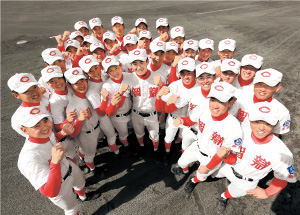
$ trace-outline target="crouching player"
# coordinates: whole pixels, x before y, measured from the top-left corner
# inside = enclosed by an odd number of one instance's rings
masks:
[[[47,197],[56,205],[64,210],[65,214],[72,215],[78,215],[78,206],[75,192],[79,195],[80,200],[85,201],[95,199],[99,196],[98,192],[94,194],[90,193],[85,194],[85,180],[79,167],[75,164],[67,159],[65,155],[66,151],[61,144],[56,138],[60,139],[64,136],[71,134],[75,129],[69,124],[65,124],[61,132],[54,135],[52,131],[52,124],[48,117],[50,116],[37,107],[31,107],[33,108],[24,109],[23,116],[19,118],[22,126],[21,130],[28,136],[20,153],[18,161],[18,167],[20,171],[29,181],[35,189],[40,191],[43,195]],[[71,190],[74,189],[75,193]]]
[[[291,152],[283,142],[272,133],[273,128],[278,122],[278,108],[273,104],[266,102],[261,102],[253,105],[253,107],[249,112],[250,127],[243,128],[243,144],[240,148],[241,153],[237,154],[237,157],[231,157],[234,159],[239,161],[232,165],[224,164],[215,174],[216,177],[226,177],[231,183],[223,194],[222,192],[217,208],[218,212],[222,212],[225,210],[228,198],[235,198],[247,195],[251,195],[259,199],[265,199],[278,193],[286,186],[288,182],[295,183],[296,179],[294,172],[293,162],[293,156]],[[265,177],[272,169],[274,172],[274,179],[267,189],[263,189],[257,186],[259,180]]]

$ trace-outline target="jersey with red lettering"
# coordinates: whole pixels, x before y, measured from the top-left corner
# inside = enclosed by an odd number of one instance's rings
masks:
[[[53,120],[54,124],[59,124],[63,123],[67,116],[66,109],[69,102],[72,96],[71,90],[68,89],[62,92],[56,91],[55,91],[52,93],[49,99],[49,101],[52,113]]]

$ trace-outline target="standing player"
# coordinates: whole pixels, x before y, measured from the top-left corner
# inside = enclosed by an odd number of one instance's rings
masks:
[[[159,37],[155,38],[154,41],[158,41],[169,42],[170,40],[169,32],[170,28],[168,21],[168,19],[166,18],[160,18],[156,20],[156,28],[159,35]]]
[[[114,33],[107,31],[108,32],[104,33],[103,40],[105,44],[105,46],[108,51],[107,55],[113,55],[117,57],[119,59],[123,53],[120,47],[121,47],[118,43],[117,38],[116,40],[116,35]]]
[[[100,18],[96,17],[97,18],[93,18],[89,20],[89,25],[92,30],[92,32],[91,36],[92,36],[96,37],[104,46],[103,36],[104,28],[102,24],[102,22]]]
[[[249,113],[250,127],[247,127],[244,131],[243,144],[241,147],[241,152],[234,157],[232,157],[233,161],[239,160],[232,165],[225,164],[221,167],[215,177],[226,177],[231,182],[225,192],[221,194],[217,209],[218,213],[223,213],[226,207],[228,199],[232,198],[236,198],[247,195],[251,195],[259,199],[265,199],[278,193],[286,186],[288,182],[295,183],[296,179],[294,171],[294,165],[293,156],[291,152],[283,142],[271,133],[278,121],[277,107],[270,103],[266,102],[261,102],[253,105]],[[274,172],[274,179],[271,183],[268,188],[264,189],[258,186],[257,185],[260,179],[264,178],[272,169]]]
[[[220,71],[221,69],[220,77],[215,81],[222,81],[226,82],[230,84],[232,84],[234,80],[235,80],[238,75],[240,71],[240,62],[234,59],[227,59],[223,61],[222,62],[221,66]]]
[[[137,45],[138,43],[136,35],[132,34],[129,34],[124,36],[123,42],[126,48],[128,53],[133,50],[137,48]],[[127,54],[122,54],[120,58],[120,62],[122,65],[122,72],[126,72],[133,73],[131,65],[129,61],[129,55]]]
[[[214,50],[214,41],[210,39],[206,38],[205,39],[201,39],[199,42],[199,45],[198,54],[195,58],[196,62],[196,66],[197,65],[203,62],[212,62],[212,60],[210,58],[211,55],[213,50]]]
[[[138,48],[141,49],[145,49],[147,53],[149,59],[150,57],[150,44],[152,40],[152,35],[150,31],[144,30],[142,31],[141,31],[139,36],[138,39]]]
[[[85,36],[89,35],[89,31],[88,26],[84,21],[79,21],[75,23],[74,27],[76,31],[80,31],[83,35],[84,36]]]
[[[138,37],[140,33],[140,32],[144,30],[148,30],[148,27],[146,19],[142,18],[138,18],[135,22],[135,27],[131,30],[130,31],[128,34],[137,34]]]
[[[122,51],[126,51],[126,49],[124,45],[123,44],[123,40],[125,27],[124,22],[122,18],[123,17],[117,16],[116,16],[111,19],[112,29],[114,32],[119,45],[120,46]]]
[[[181,55],[183,56],[183,44],[185,40],[185,32],[183,27],[181,26],[175,26],[177,27],[173,27],[170,32],[171,36],[172,42],[174,42],[178,44],[178,53],[176,54]]]
[[[84,38],[83,34],[79,31],[75,31],[71,33],[69,37],[69,39],[73,40],[77,40],[80,44],[81,47],[82,45],[82,41],[83,43]]]
[[[172,64],[175,58],[178,53],[178,44],[174,42],[167,42],[166,45],[166,49],[165,56],[163,62],[165,64],[170,67],[171,67]]]

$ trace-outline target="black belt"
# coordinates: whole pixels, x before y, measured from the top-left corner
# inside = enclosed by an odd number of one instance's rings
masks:
[[[246,180],[251,182],[254,180],[252,178],[248,178],[244,177],[235,171],[233,167],[231,167],[232,170],[234,175],[238,178],[241,179]]]
[[[198,133],[199,132],[195,129],[191,127],[189,128],[196,136]]]
[[[96,126],[96,127],[89,131],[86,131],[86,133],[91,133],[96,129],[99,127],[100,123],[99,120]]]
[[[174,119],[178,118],[176,117],[170,113],[170,116]]]
[[[148,117],[151,116],[156,115],[157,112],[155,111],[151,113],[142,113],[134,109],[133,110],[135,113],[144,117]]]
[[[63,178],[64,182],[66,180],[68,176],[70,176],[72,172],[72,168],[70,164],[68,170],[66,174]]]
[[[118,114],[114,116],[116,117],[121,117],[130,115],[131,111],[131,108],[129,111],[123,114]]]
[[[209,157],[209,156],[201,151],[199,146],[197,141],[197,144],[199,151],[203,156],[208,157]]]

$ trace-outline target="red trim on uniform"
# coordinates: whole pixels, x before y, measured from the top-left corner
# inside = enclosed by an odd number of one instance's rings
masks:
[[[281,136],[280,135],[280,134],[273,133],[273,135],[275,135],[277,137]]]
[[[171,66],[171,68],[169,76],[169,83],[171,84],[173,82],[178,80],[178,78],[176,74],[176,67]]]
[[[122,75],[120,79],[118,80],[111,78],[112,81],[116,83],[121,83],[123,80],[123,74],[120,75]]]
[[[100,116],[104,116],[106,113],[106,112],[101,110],[100,107],[95,109],[96,113]]]
[[[272,196],[278,193],[287,186],[288,182],[284,180],[281,180],[275,177],[274,178],[274,179],[271,183],[268,188],[265,189],[265,191],[268,197]]]
[[[74,60],[71,60],[72,64],[72,68],[79,67],[80,67],[79,64],[80,59],[84,56],[82,55],[80,56],[76,54],[74,58]]]
[[[89,168],[89,169],[94,170],[95,169],[94,162],[89,163],[85,162],[86,164]]]
[[[74,138],[78,136],[80,134],[82,125],[83,122],[77,119],[77,121],[73,124],[74,130],[74,132],[69,136],[73,138]]]
[[[252,140],[256,143],[254,144],[264,144],[268,143],[273,139],[273,135],[272,133],[266,137],[262,139],[259,139],[256,137],[255,136],[252,131],[251,136]]]
[[[156,97],[155,104],[155,108],[157,112],[163,112],[164,111],[165,103],[162,99],[157,99]]]
[[[227,188],[224,194],[224,195],[227,199],[230,198],[235,198],[232,196],[231,195],[229,192],[228,188]]]
[[[55,131],[57,132],[61,130],[62,130],[63,125],[68,124],[66,123],[70,123],[67,118],[66,118],[64,122],[59,124],[54,124]]]
[[[226,112],[221,115],[217,117],[212,116],[213,121],[221,121],[225,119],[228,115],[228,109]]]
[[[50,170],[47,182],[39,188],[39,190],[41,193],[43,195],[50,198],[56,197],[59,193],[61,186],[61,167],[60,163],[56,164],[55,164],[51,162],[50,165]]]
[[[82,188],[82,189],[78,191],[79,190],[74,189],[74,192],[78,194],[80,196],[84,196],[85,194],[85,187]]]
[[[190,89],[195,86],[196,82],[196,80],[193,80],[190,84],[186,85],[188,84],[184,84],[183,80],[182,82],[185,88]]]
[[[247,80],[242,79],[241,75],[238,76],[238,81],[241,87],[242,86],[246,86],[252,83],[253,81],[253,79]]]
[[[117,110],[117,108],[115,104],[114,106],[111,102],[110,104],[106,110],[107,115],[112,116],[116,114]]]
[[[207,99],[207,97],[209,94],[209,92],[207,92],[201,88],[201,92],[203,96]]]
[[[164,142],[166,151],[169,152],[171,147],[172,142],[168,143],[165,141]]]
[[[140,79],[145,80],[151,75],[151,73],[148,69],[146,75],[142,76],[139,76],[137,73],[137,75]]]
[[[190,118],[189,116],[185,117],[181,117],[181,118],[183,121],[183,125],[188,126],[192,126],[197,123],[195,122],[193,122]]]
[[[86,99],[86,97],[85,93],[79,93],[75,91],[74,90],[74,95],[75,95],[80,98],[85,99]]]
[[[102,112],[106,112],[107,107],[108,103],[107,105],[108,101],[108,95],[105,102],[103,99],[101,103],[100,109]]]
[[[212,169],[220,163],[222,162],[222,158],[218,157],[217,152],[212,158],[208,164],[205,166],[209,169]]]
[[[58,45],[57,48],[60,52],[65,52],[66,51],[65,48],[64,44],[61,46]]]
[[[168,106],[166,102],[165,105],[165,112],[167,113],[171,113],[178,109],[174,103],[169,105]]]
[[[169,42],[171,38],[170,39],[170,35],[168,35],[168,37],[166,41],[164,42]]]
[[[151,60],[150,67],[153,72],[154,72],[161,68],[161,65],[163,64],[161,64],[158,66],[153,65],[152,61]]]
[[[72,159],[71,157],[71,161],[75,164],[77,164],[76,161],[76,157],[75,155]]]
[[[163,59],[163,63],[169,66],[173,65],[172,64],[172,62],[167,62],[164,60]]]
[[[101,83],[102,81],[101,77],[99,80],[95,79],[94,79],[90,77],[89,80],[90,81],[96,83]]]
[[[114,152],[117,152],[119,150],[116,144],[117,143],[115,143],[111,145],[109,144],[108,143],[109,148]]]
[[[37,138],[29,136],[28,140],[33,143],[42,144],[46,143],[50,141],[49,137],[47,138]]]
[[[254,94],[253,99],[254,104],[255,103],[262,102],[268,101],[266,102],[271,102],[272,101],[272,97],[268,98],[269,99],[262,100],[258,99]]]
[[[117,37],[116,35],[116,37],[119,42],[123,42],[123,37]]]
[[[103,42],[103,36],[101,37],[96,36],[96,38],[100,41],[101,41],[102,44]]]
[[[21,105],[23,107],[29,107],[40,106],[40,102],[38,103],[31,103],[23,101]]]
[[[121,49],[118,49],[118,50],[112,53],[109,52],[108,56],[117,56],[121,51]]]
[[[197,178],[197,177],[196,175],[193,179],[194,182],[196,183],[203,182]]]
[[[66,86],[66,89],[64,91],[60,91],[54,90],[54,94],[55,93],[59,95],[67,95],[68,93],[68,89]]]
[[[57,139],[59,141],[65,137],[66,136],[62,134],[62,131],[58,131],[60,132],[55,133],[55,136]]]
[[[230,153],[227,157],[223,159],[224,162],[230,165],[232,165],[236,163],[237,159],[237,155],[232,153]]]
[[[155,152],[157,150],[159,145],[159,141],[154,142],[156,141],[152,141],[154,148]]]

